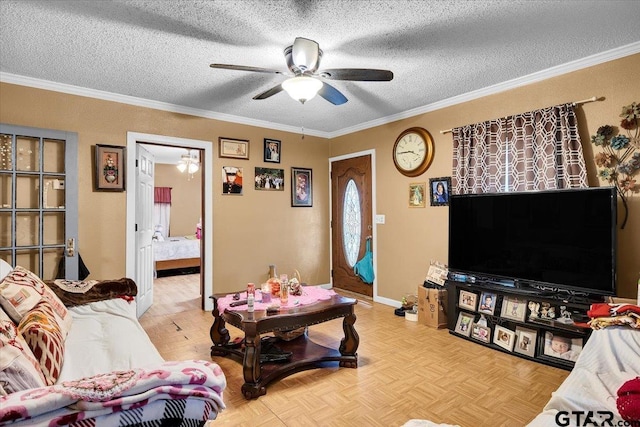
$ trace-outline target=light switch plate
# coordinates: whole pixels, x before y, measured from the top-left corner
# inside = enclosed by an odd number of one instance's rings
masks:
[[[385,224],[385,215],[375,215],[375,220],[376,224]]]

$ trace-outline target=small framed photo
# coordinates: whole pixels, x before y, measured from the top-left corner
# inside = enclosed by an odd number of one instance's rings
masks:
[[[526,316],[527,308],[527,301],[523,299],[515,297],[508,296],[504,296],[502,303],[501,313],[501,317],[519,321],[524,322]]]
[[[219,137],[219,158],[229,158],[249,160],[249,140],[243,140]]]
[[[451,184],[451,177],[441,177],[439,178],[430,178],[429,182],[430,192],[430,206],[449,206],[449,199]]]
[[[554,358],[568,361],[575,362],[582,350],[584,343],[583,338],[575,338],[565,335],[549,331],[545,331],[545,337],[544,341],[543,354]]]
[[[515,340],[515,333],[514,331],[498,325],[495,327],[495,331],[493,339],[493,343],[497,345],[510,352],[513,351],[514,344]]]
[[[464,312],[460,312],[458,318],[457,323],[455,328],[455,332],[468,337],[471,331],[471,326],[474,321],[475,315]]]
[[[528,329],[517,325],[515,330],[516,336],[516,342],[514,348],[514,352],[529,356],[530,357],[535,357],[535,353],[537,334],[537,330]]]
[[[284,169],[279,169],[256,167],[255,170],[255,190],[274,191],[284,191]]]
[[[272,139],[264,138],[264,162],[280,163],[281,155],[281,141]]]
[[[312,207],[313,205],[312,169],[293,167],[291,169],[291,207]]]
[[[222,171],[222,194],[226,194],[243,195],[243,168],[239,167],[231,166],[223,166]]]
[[[426,187],[426,183],[422,182],[422,183],[409,183],[408,206],[411,207],[416,207],[423,208],[426,206],[425,193]]]
[[[481,297],[479,303],[478,311],[489,314],[493,315],[494,313],[497,296],[495,293],[487,292],[482,292]]]
[[[484,326],[477,323],[473,323],[471,329],[471,337],[480,341],[487,343],[489,343],[491,339],[491,329],[485,325]]]
[[[125,162],[126,147],[96,144],[95,147],[95,191],[104,191],[121,192],[125,191]]]
[[[477,294],[469,291],[461,290],[459,295],[459,299],[458,306],[462,308],[470,310],[475,311],[477,306]]]

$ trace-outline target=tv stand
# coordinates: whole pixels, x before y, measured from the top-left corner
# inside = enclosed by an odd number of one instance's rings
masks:
[[[503,352],[541,363],[568,370],[572,369],[576,358],[592,331],[587,324],[587,312],[593,302],[603,302],[603,299],[586,295],[576,295],[538,287],[534,285],[517,281],[508,284],[484,279],[473,282],[446,281],[446,286],[448,293],[448,329],[451,334]]]

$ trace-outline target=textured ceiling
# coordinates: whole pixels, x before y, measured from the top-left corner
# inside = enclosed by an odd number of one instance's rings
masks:
[[[639,45],[640,1],[379,1],[297,0],[224,1],[214,0],[152,1],[130,0],[106,1],[0,1],[0,76],[4,81],[53,82],[146,100],[163,108],[278,129],[300,130],[331,137],[362,127],[402,117],[430,105],[622,47]],[[324,52],[320,68],[376,68],[394,71],[392,82],[330,82],[350,100],[338,107],[317,96],[302,106],[283,92],[265,100],[252,100],[253,96],[285,80],[284,76],[209,68],[210,63],[225,63],[287,70],[282,50],[300,36],[316,40]]]

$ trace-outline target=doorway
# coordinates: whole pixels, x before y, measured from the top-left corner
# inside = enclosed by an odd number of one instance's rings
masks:
[[[201,306],[204,310],[212,310],[213,306],[211,298],[213,291],[212,287],[213,277],[213,219],[212,215],[213,209],[213,143],[208,141],[169,137],[161,135],[146,134],[131,132],[127,133],[127,150],[129,154],[127,158],[127,168],[126,172],[129,182],[136,182],[136,150],[139,144],[149,144],[200,150],[202,187],[202,207],[201,236],[202,244],[200,274],[201,287],[202,291]],[[137,281],[144,278],[137,272],[136,251],[136,215],[138,198],[136,196],[137,189],[135,185],[129,185],[127,192],[126,275]]]
[[[364,256],[367,244],[372,248],[374,273],[376,269],[376,231],[374,226],[375,188],[375,150],[369,150],[330,159],[331,193],[331,216],[332,220],[331,235],[331,251],[332,281],[333,287],[373,298],[377,295],[377,282],[374,278],[373,283],[366,283],[354,273],[354,265]]]

